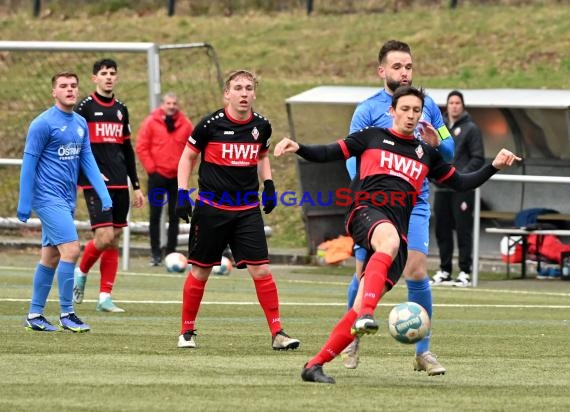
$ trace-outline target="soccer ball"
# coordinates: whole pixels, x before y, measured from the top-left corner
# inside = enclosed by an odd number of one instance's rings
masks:
[[[212,274],[217,275],[229,275],[233,267],[232,263],[230,259],[224,256],[222,256],[220,265],[213,266],[212,270]]]
[[[394,307],[390,312],[388,321],[389,325],[389,331],[392,337],[402,343],[411,344],[418,342],[429,334],[431,325],[428,313],[423,307],[416,303],[412,302],[404,302]]]
[[[167,255],[164,260],[166,269],[169,272],[183,273],[188,266],[188,261],[186,257],[182,253],[174,252]]]

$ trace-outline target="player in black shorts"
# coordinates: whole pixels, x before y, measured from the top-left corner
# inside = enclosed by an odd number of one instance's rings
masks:
[[[248,71],[241,70],[231,73],[225,83],[224,92],[225,107],[208,115],[197,125],[189,138],[178,167],[178,184],[179,190],[176,214],[188,223],[191,215],[188,261],[193,265],[184,284],[181,333],[178,340],[178,348],[195,348],[195,323],[207,281],[213,266],[218,264],[225,248],[229,243],[237,268],[246,268],[253,279],[258,299],[266,317],[272,336],[272,348],[276,350],[297,349],[301,341],[289,337],[282,329],[279,310],[278,291],[269,267],[268,252],[258,194],[260,178],[264,183],[263,198],[263,209],[266,214],[271,212],[276,205],[275,192],[268,155],[272,130],[268,120],[252,109],[257,83],[255,76]],[[199,155],[201,159],[198,175],[198,191],[193,212],[188,185],[189,177]]]
[[[92,79],[96,86],[96,90],[78,104],[74,110],[86,119],[89,129],[91,148],[112,200],[112,212],[103,212],[99,198],[86,178],[80,174],[79,184],[83,189],[94,237],[86,244],[82,258],[75,270],[73,296],[75,303],[79,304],[83,302],[87,273],[99,259],[101,276],[99,299],[95,310],[103,312],[125,312],[113,303],[111,296],[117,273],[119,256],[118,244],[123,227],[127,226],[127,217],[130,201],[127,177],[131,181],[134,191],[133,206],[140,208],[144,203],[144,196],[141,190],[137,174],[134,153],[130,138],[131,134],[128,109],[124,104],[115,98],[113,90],[118,80],[117,63],[109,58],[94,62]]]
[[[359,289],[354,305],[334,328],[328,340],[317,355],[304,366],[301,377],[306,382],[335,383],[334,378],[325,374],[322,368],[323,364],[331,361],[357,336],[375,333],[379,327],[373,315],[380,298],[396,284],[406,264],[406,238],[411,212],[424,179],[428,177],[459,191],[470,190],[482,184],[500,169],[512,165],[514,161],[521,160],[505,148],[500,151],[492,163],[473,173],[459,175],[451,165],[446,163],[437,150],[425,143],[415,139],[413,134],[422,114],[424,99],[423,91],[410,86],[402,86],[395,91],[390,109],[394,120],[392,129],[374,128],[363,129],[333,144],[305,146],[286,138],[276,145],[275,156],[294,152],[309,161],[322,162],[346,159],[355,155],[359,164],[352,204],[347,214],[346,225],[347,232],[353,236],[355,242],[368,250],[368,258],[363,271],[364,282],[360,282]],[[430,124],[422,122],[420,127],[423,140],[430,141],[438,137],[437,131]]]

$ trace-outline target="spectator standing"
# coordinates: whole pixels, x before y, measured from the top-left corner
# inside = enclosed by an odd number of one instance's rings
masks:
[[[451,285],[465,287],[471,285],[470,276],[472,267],[473,219],[474,191],[458,192],[438,185],[435,192],[434,200],[435,230],[440,259],[440,270],[433,276],[432,285]],[[484,163],[484,150],[482,134],[478,126],[474,122],[465,108],[464,97],[461,92],[454,90],[448,94],[446,107],[447,111],[446,124],[455,142],[455,152],[453,163],[456,169],[462,173],[468,173],[479,169]],[[454,242],[453,233],[455,229],[459,254],[459,267],[460,271],[455,281],[452,278],[452,260],[454,248]]]
[[[139,130],[136,143],[136,152],[140,161],[148,175],[148,183],[151,260],[151,266],[160,266],[163,256],[176,251],[179,229],[179,220],[175,212],[178,186],[177,181],[178,163],[187,141],[193,130],[193,126],[191,122],[179,108],[178,99],[175,93],[170,92],[163,95],[161,106],[152,112],[143,122]],[[168,227],[166,249],[162,250],[160,242],[160,223],[163,206],[168,204],[169,225]]]

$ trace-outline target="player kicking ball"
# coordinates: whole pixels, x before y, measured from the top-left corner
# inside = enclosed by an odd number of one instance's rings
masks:
[[[439,152],[427,144],[414,138],[414,131],[421,117],[425,97],[423,90],[408,86],[401,86],[395,91],[389,111],[394,120],[392,128],[366,128],[350,135],[343,140],[327,145],[301,145],[286,137],[276,145],[274,153],[276,157],[289,153],[296,153],[308,161],[325,162],[343,160],[355,155],[360,163],[359,189],[371,194],[383,192],[388,198],[401,200],[381,203],[356,197],[347,212],[345,227],[356,243],[370,251],[364,265],[363,275],[353,307],[339,321],[321,350],[304,365],[301,376],[304,381],[334,384],[336,380],[323,372],[323,365],[331,361],[357,337],[376,333],[379,327],[374,317],[374,312],[381,297],[395,285],[400,277],[407,259],[407,248],[405,235],[408,229],[411,212],[423,181],[427,176],[455,190],[464,191],[480,186],[498,171],[521,159],[506,149],[501,149],[492,163],[473,173],[463,174],[456,172],[454,167],[444,161]],[[437,138],[437,132],[429,123],[421,124],[420,133],[424,142]]]

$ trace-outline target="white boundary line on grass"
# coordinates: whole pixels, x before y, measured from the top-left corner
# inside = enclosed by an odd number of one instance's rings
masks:
[[[451,291],[455,291],[459,293],[499,293],[515,295],[546,296],[570,297],[570,293],[560,292],[526,291],[522,290],[500,289],[468,288],[464,288],[441,286],[437,286],[431,290]],[[186,273],[154,273],[124,272],[117,273],[122,276],[137,277],[147,277],[168,278],[183,279]],[[305,284],[324,285],[347,286],[347,282],[320,281],[292,279],[286,279],[282,277],[278,277],[278,283],[290,283]],[[30,268],[7,266],[0,266],[0,270],[34,271],[34,268]],[[210,279],[222,280],[231,279],[237,279],[234,277],[212,275]],[[237,278],[238,280],[249,281],[249,277]],[[394,287],[396,288],[405,287],[401,284]],[[550,282],[548,279],[543,282]],[[438,304],[433,305],[438,307]]]
[[[433,307],[466,308],[509,308],[518,309],[522,308],[531,309],[570,309],[570,305],[529,305],[507,304],[434,304]],[[333,307],[346,306],[345,302],[290,302],[280,302],[280,306],[301,306],[324,307]],[[157,304],[172,304],[181,305],[183,301],[171,300],[160,301],[150,300],[113,300],[118,303],[139,304],[148,304],[152,305]],[[260,305],[257,301],[250,301],[246,302],[234,301],[223,302],[203,301],[202,305],[242,306]],[[25,303],[30,301],[29,299],[13,298],[0,298],[0,302],[12,302]],[[387,307],[391,307],[399,303],[397,302],[381,302],[377,306]],[[96,300],[84,300],[85,303],[96,303]],[[58,302],[58,299],[48,299],[48,302]]]

